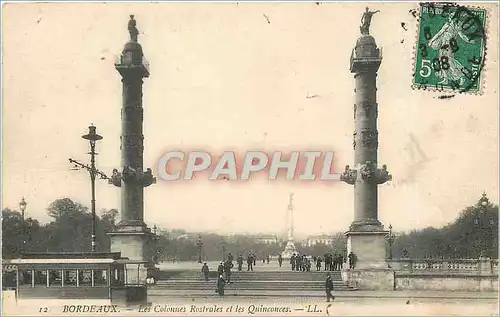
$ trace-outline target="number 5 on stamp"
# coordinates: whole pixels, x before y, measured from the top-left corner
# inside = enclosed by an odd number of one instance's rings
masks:
[[[481,89],[481,71],[483,67],[486,48],[486,40],[485,31],[487,14],[485,9],[460,6],[451,4],[423,3],[420,6],[420,19],[414,60],[413,87],[419,89],[429,89],[452,90],[460,92],[478,93]]]

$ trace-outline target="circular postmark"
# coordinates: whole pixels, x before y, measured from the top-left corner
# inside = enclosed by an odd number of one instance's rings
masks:
[[[468,92],[479,92],[481,88],[481,72],[484,66],[486,51],[486,34],[485,30],[486,20],[486,10],[482,8],[469,7],[452,3],[420,3],[420,23],[418,31],[418,42],[416,46],[415,67],[413,76],[415,87],[422,89],[433,88],[437,90],[445,90],[463,93]]]

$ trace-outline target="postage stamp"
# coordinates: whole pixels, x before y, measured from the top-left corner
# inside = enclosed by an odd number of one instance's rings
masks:
[[[429,3],[420,4],[419,25],[414,60],[414,87],[420,89],[448,90],[463,93],[480,93],[483,78],[482,73],[486,55],[486,26],[487,12],[485,8],[465,6],[449,3]]]
[[[424,315],[483,316],[498,315],[498,129],[498,20],[498,5],[483,3],[479,6],[406,2],[197,2],[141,2],[133,3],[9,2],[2,7],[2,247],[2,316],[415,316]],[[445,94],[427,93],[415,89],[453,91]]]

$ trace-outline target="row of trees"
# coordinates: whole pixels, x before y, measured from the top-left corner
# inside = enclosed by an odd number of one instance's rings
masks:
[[[498,206],[490,203],[484,195],[475,206],[466,207],[454,222],[441,228],[427,228],[406,233],[396,233],[392,247],[394,258],[401,258],[405,252],[412,258],[478,258],[481,254],[498,259]],[[91,236],[92,218],[88,208],[67,198],[55,200],[46,210],[51,219],[49,223],[41,225],[37,219],[28,218],[23,221],[20,212],[8,209],[2,210],[2,253],[4,259],[18,257],[21,250],[36,252],[80,252],[89,251],[91,247]],[[221,260],[223,253],[237,255],[241,253],[245,256],[251,250],[260,260],[268,255],[276,255],[283,250],[283,245],[257,243],[251,237],[240,235],[229,239],[216,234],[203,234],[202,239],[203,245],[202,260]],[[198,256],[198,248],[196,236],[185,239],[177,239],[167,230],[161,230],[156,240],[156,261],[179,260],[196,260]],[[105,252],[109,251],[110,243],[106,233],[115,230],[118,213],[114,208],[110,210],[102,210],[96,218],[96,231],[97,251]],[[322,255],[328,252],[345,252],[346,241],[343,233],[337,233],[332,245],[317,244],[312,247],[297,246],[299,252],[312,255]]]
[[[482,255],[498,259],[498,205],[492,204],[484,194],[475,205],[465,208],[459,215],[455,221],[439,229],[431,227],[419,230],[414,230],[408,233],[401,233],[397,235],[393,245],[393,253],[395,258],[402,257],[404,249],[408,252],[410,257],[415,258],[477,258]]]
[[[29,217],[22,222],[22,216],[20,212],[11,210],[7,208],[2,211],[2,252],[3,258],[11,258],[19,256],[21,250],[32,252],[82,252],[89,251],[91,247],[92,216],[87,207],[75,202],[68,198],[63,198],[55,201],[48,207],[47,212],[51,219],[49,223],[41,225],[38,220]],[[110,210],[102,210],[96,218],[96,236],[97,246],[96,251],[100,252],[109,251],[110,244],[109,239],[106,235],[107,232],[113,231],[118,213],[114,208]]]

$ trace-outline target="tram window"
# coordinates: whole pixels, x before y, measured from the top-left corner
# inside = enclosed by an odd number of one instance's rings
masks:
[[[62,286],[61,271],[62,270],[49,270],[49,286]]]
[[[22,286],[31,286],[32,284],[32,270],[19,270],[19,285]]]
[[[118,270],[116,269],[112,269],[111,272],[111,277],[110,275],[111,281],[111,285],[118,285],[119,283],[119,279]]]
[[[77,285],[77,271],[75,270],[65,270],[64,273],[64,286],[67,287],[72,287],[70,286],[76,287]]]
[[[35,270],[35,276],[34,280],[35,284],[35,287],[46,287],[47,285],[47,270]]]
[[[79,273],[79,285],[82,286],[91,286],[92,282],[91,276],[92,278],[92,274],[91,270],[80,270]]]
[[[97,286],[106,286],[107,284],[107,274],[106,270],[100,270],[96,269],[95,271],[94,269],[94,285]]]
[[[111,285],[122,285],[124,282],[124,271],[121,269],[113,269],[111,272]]]

